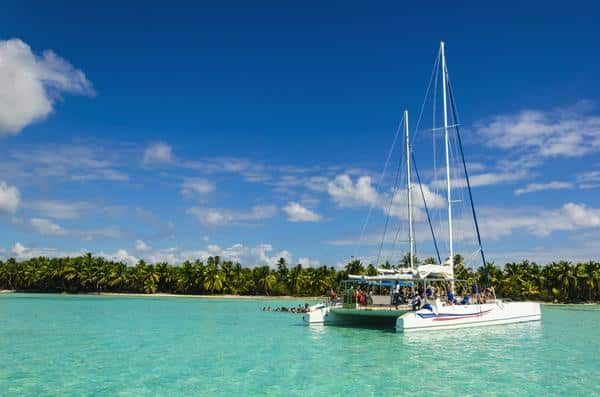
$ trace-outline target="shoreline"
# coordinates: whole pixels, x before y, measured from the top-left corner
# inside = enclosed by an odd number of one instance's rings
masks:
[[[240,295],[222,294],[206,295],[184,294],[158,293],[151,294],[137,293],[102,292],[81,292],[77,293],[55,292],[39,292],[27,291],[5,290],[0,290],[0,294],[22,293],[25,294],[33,293],[40,294],[51,294],[75,296],[79,295],[92,296],[134,297],[154,298],[158,297],[179,298],[219,299],[259,300],[321,300],[325,297],[311,296],[306,297],[298,296],[288,296],[290,295],[280,296],[254,295]]]
[[[185,298],[241,300],[300,300],[319,301],[327,298],[320,296],[292,296],[288,295],[280,296],[254,295],[239,295],[223,294],[205,295],[183,294],[159,293],[150,294],[138,293],[101,292],[80,292],[76,293],[58,292],[16,291],[18,290],[0,290],[0,294],[10,294],[14,293],[31,294],[44,294],[78,296],[76,295],[91,296],[126,297],[155,298],[157,297],[166,298]],[[600,302],[561,303],[537,301],[534,302],[547,306],[600,306]]]
[[[161,297],[184,298],[216,299],[230,299],[253,300],[299,300],[303,299],[310,300],[319,300],[324,298],[322,297],[299,297],[286,295],[284,296],[250,295],[236,295],[228,294],[202,295],[182,294],[160,293],[149,294],[137,293],[124,293],[102,292],[97,293],[85,293],[81,295],[119,296],[130,297]],[[71,295],[77,295],[76,293]]]

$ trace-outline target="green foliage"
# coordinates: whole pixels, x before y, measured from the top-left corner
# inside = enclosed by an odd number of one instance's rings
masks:
[[[364,265],[360,260],[352,260],[341,271],[327,266],[305,268],[301,265],[289,266],[282,257],[273,269],[266,265],[253,268],[242,267],[239,263],[224,261],[218,257],[209,257],[205,263],[201,261],[186,261],[179,265],[170,265],[166,263],[148,264],[141,260],[132,266],[87,254],[79,257],[52,258],[38,257],[18,262],[13,258],[0,262],[0,289],[47,292],[111,292],[197,294],[290,295],[301,296],[326,295],[330,288],[335,288],[350,274],[376,274],[376,267],[372,264]],[[464,259],[459,255],[454,257],[456,278],[479,284],[483,287],[493,285],[498,296],[506,298],[564,302],[600,301],[600,262],[573,263],[561,261],[542,266],[526,260],[507,264],[501,268],[492,263],[474,270],[464,264]],[[393,267],[388,262],[381,267]],[[407,262],[409,257],[405,256],[401,262]]]

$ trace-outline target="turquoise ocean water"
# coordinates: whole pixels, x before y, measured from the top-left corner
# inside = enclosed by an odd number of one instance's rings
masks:
[[[600,310],[596,307],[543,307],[543,322],[409,335],[377,330],[333,327],[308,327],[303,324],[300,315],[260,311],[263,305],[290,305],[295,302],[183,298],[76,296],[29,294],[0,294],[0,396],[75,396],[108,395],[135,396],[145,395],[188,396],[308,395],[312,396],[359,395],[525,395],[587,396],[600,394]]]

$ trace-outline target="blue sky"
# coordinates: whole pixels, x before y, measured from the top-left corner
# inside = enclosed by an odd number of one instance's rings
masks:
[[[405,107],[415,121],[420,108],[441,39],[446,40],[449,72],[458,101],[466,153],[474,184],[474,195],[481,219],[484,245],[490,260],[598,259],[600,216],[600,128],[598,28],[599,8],[591,2],[509,4],[497,8],[469,2],[437,7],[386,2],[374,4],[305,2],[300,6],[287,2],[173,4],[166,8],[143,3],[124,5],[55,3],[50,7],[41,2],[4,2],[0,22],[0,246],[3,256],[62,255],[85,251],[126,260],[173,261],[218,254],[250,265],[272,262],[280,256],[309,265],[339,265],[354,255],[371,260],[377,257],[385,217],[383,204],[390,193],[387,177],[377,190],[386,155]],[[441,192],[433,179],[430,132],[419,131],[414,142],[420,169],[431,195],[435,220],[442,219]],[[464,202],[457,204],[457,250],[471,259],[471,222]],[[417,227],[418,256],[433,254],[423,221]],[[402,242],[384,247],[383,258],[396,259],[406,247]],[[361,239],[361,228],[371,206],[373,213]],[[391,218],[404,234],[402,213]],[[440,239],[445,248],[444,225],[438,224]],[[422,126],[431,126],[431,113],[428,109]]]

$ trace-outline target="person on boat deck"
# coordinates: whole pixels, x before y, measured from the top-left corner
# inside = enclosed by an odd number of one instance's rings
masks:
[[[425,291],[427,299],[432,299],[434,295],[434,287],[430,285],[428,285]]]
[[[419,294],[415,294],[412,300],[412,310],[415,311],[420,309],[421,305],[421,298]]]
[[[370,289],[367,295],[366,300],[367,305],[373,305],[373,291],[371,290]]]
[[[451,289],[450,288],[447,292],[447,297],[448,303],[452,305],[453,304],[455,303],[455,298],[453,293]]]
[[[399,303],[400,291],[400,286],[398,281],[396,280],[393,291],[393,304],[397,307]]]
[[[472,290],[474,299],[475,299],[475,302],[480,303],[480,296],[478,286],[476,283],[473,286]]]
[[[330,293],[329,295],[330,299],[332,302],[336,300],[337,298],[337,294],[333,288],[330,289]]]
[[[364,305],[363,306],[367,304],[366,298],[366,294],[359,288],[357,297],[357,301],[360,305]]]

